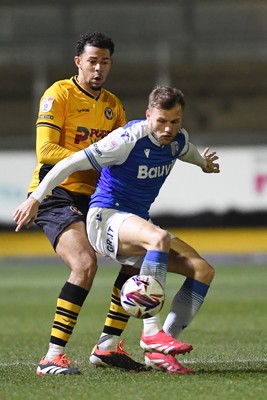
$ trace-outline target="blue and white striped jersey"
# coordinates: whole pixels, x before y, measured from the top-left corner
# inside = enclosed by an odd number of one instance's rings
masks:
[[[177,158],[187,153],[189,147],[188,143],[189,139],[187,131],[182,129],[178,132],[176,137],[170,145],[160,145],[151,134],[148,128],[145,120],[132,121],[123,127],[117,129],[100,141],[93,144],[84,150],[92,166],[101,173],[95,193],[91,197],[89,207],[96,207],[117,209],[121,211],[133,213],[145,219],[149,219],[149,209],[157,196],[165,180],[171,171]]]

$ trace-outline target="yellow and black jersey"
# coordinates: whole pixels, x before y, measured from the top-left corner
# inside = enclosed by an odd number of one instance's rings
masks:
[[[118,98],[110,92],[102,88],[100,94],[95,98],[78,84],[77,77],[73,77],[69,79],[58,81],[48,88],[41,99],[37,121],[37,128],[36,149],[38,164],[34,172],[28,192],[32,192],[50,169],[59,161],[88,146],[104,137],[110,132],[115,129],[126,124],[126,118],[124,109]],[[74,193],[90,195],[94,192],[96,183],[99,174],[93,170],[76,172],[67,178],[60,186]]]

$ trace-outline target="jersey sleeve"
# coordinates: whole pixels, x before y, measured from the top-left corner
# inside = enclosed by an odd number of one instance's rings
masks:
[[[184,147],[179,156],[179,160],[186,162],[196,165],[202,168],[206,166],[206,161],[199,152],[195,145],[190,142],[189,140],[189,136],[188,132],[184,129],[182,129],[182,131],[185,136],[185,143]]]
[[[75,153],[74,152],[59,145],[60,137],[60,133],[52,127],[48,126],[37,126],[36,149],[37,159],[39,163],[46,164],[55,164],[59,161]]]
[[[125,132],[123,128],[119,128],[98,142],[91,145],[87,148],[81,151],[75,153],[71,156],[62,160],[55,165],[46,175],[35,191],[32,193],[32,197],[41,202],[50,191],[70,175],[75,172],[80,170],[95,169],[100,172],[103,167],[122,163],[127,157],[131,149],[132,145],[128,140],[128,135],[125,135]]]
[[[75,153],[71,156],[64,159],[59,162],[49,171],[36,189],[32,192],[31,196],[33,197],[41,203],[51,190],[52,190],[67,178],[68,176],[77,171],[92,169],[93,167],[86,156],[85,152],[82,150]]]
[[[65,120],[66,106],[68,99],[68,92],[64,86],[60,82],[56,82],[46,90],[40,100],[38,116],[36,124],[39,126],[49,126],[55,129],[60,131],[63,125]]]
[[[184,145],[180,152],[179,157],[183,156],[188,152],[189,148],[189,135],[187,131],[183,128],[181,130],[181,134],[185,135],[184,136]]]
[[[40,101],[38,116],[36,126],[36,151],[38,162],[45,164],[55,164],[59,161],[73,154],[74,152],[61,146],[60,143],[61,130],[65,120],[66,103],[68,99],[68,92],[57,82],[46,90]]]
[[[86,149],[84,150],[90,162],[96,170],[100,172],[103,168],[107,166],[118,165],[122,164],[127,158],[133,146],[133,142],[129,141],[124,129],[123,128],[119,128],[112,132],[107,136],[98,142],[91,145]]]

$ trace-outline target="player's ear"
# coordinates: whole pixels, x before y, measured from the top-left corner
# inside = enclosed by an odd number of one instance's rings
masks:
[[[77,67],[80,68],[81,63],[81,59],[80,56],[75,56],[74,59],[74,61]]]
[[[146,118],[149,119],[150,117],[150,112],[148,108],[146,111]]]

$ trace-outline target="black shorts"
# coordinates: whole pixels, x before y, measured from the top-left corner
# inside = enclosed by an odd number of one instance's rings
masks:
[[[52,192],[52,195],[45,198],[39,207],[38,214],[35,223],[41,228],[48,238],[54,248],[56,247],[58,237],[63,231],[67,227],[74,222],[81,221],[86,222],[86,218],[90,197],[85,195],[76,195],[60,187],[56,187]]]

